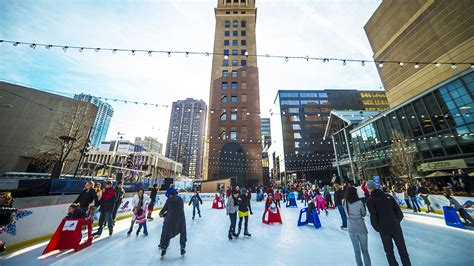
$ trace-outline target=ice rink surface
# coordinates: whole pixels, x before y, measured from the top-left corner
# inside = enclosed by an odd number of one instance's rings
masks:
[[[348,232],[340,229],[341,222],[338,210],[330,210],[328,215],[319,215],[323,227],[316,229],[310,225],[297,227],[297,219],[302,205],[298,202],[299,208],[281,208],[283,224],[266,225],[261,222],[264,206],[264,202],[252,202],[254,215],[250,217],[249,226],[250,238],[241,236],[237,239],[230,241],[226,237],[230,222],[224,211],[211,209],[211,202],[207,200],[201,208],[202,218],[192,219],[192,207],[186,205],[185,210],[186,214],[188,239],[185,258],[179,255],[179,236],[172,239],[167,255],[161,261],[158,246],[163,219],[158,218],[158,212],[154,212],[155,220],[148,223],[149,236],[135,236],[135,230],[130,237],[125,236],[131,219],[118,220],[113,237],[108,237],[108,231],[104,230],[104,236],[94,241],[93,245],[77,253],[71,251],[52,254],[45,258],[39,258],[45,246],[46,242],[0,257],[0,265],[12,265],[16,266],[31,265],[175,265],[356,265]],[[474,265],[474,256],[472,250],[474,243],[474,231],[464,230],[445,226],[443,219],[425,215],[417,215],[406,212],[402,225],[406,243],[412,265]],[[370,225],[369,218],[365,217],[369,235],[369,251],[373,265],[388,265],[380,238]],[[399,262],[398,254],[395,248],[395,254]]]

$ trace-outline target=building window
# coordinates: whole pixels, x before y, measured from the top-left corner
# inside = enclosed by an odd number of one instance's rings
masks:
[[[281,94],[280,92],[280,97],[299,97],[298,93],[292,93],[294,92],[288,93],[282,92]]]
[[[236,71],[232,71],[231,74],[232,77],[238,77],[238,72]]]
[[[224,55],[229,55],[229,50],[227,49],[224,50]]]
[[[320,93],[318,94],[320,98],[327,98],[328,96],[328,94],[326,93]]]
[[[242,70],[241,73],[241,74],[242,77],[246,77],[247,75],[246,76],[247,72],[246,70]]]
[[[232,66],[238,66],[238,60],[232,60]]]
[[[233,36],[238,36],[238,31],[233,31]]]
[[[246,31],[241,31],[241,36],[246,36]]]
[[[229,60],[223,60],[223,66],[229,66]]]
[[[231,96],[231,101],[232,103],[236,103],[237,101],[237,96]]]
[[[219,138],[220,139],[226,139],[226,131],[224,130],[222,131],[220,131]]]
[[[225,70],[223,71],[222,72],[222,76],[224,77],[228,77],[228,72],[229,71]]]
[[[225,21],[225,28],[229,28],[230,26],[230,21]]]
[[[241,22],[241,27],[244,28],[246,27],[246,21],[244,20],[242,21]]]
[[[247,89],[247,83],[245,82],[241,82],[241,89]]]
[[[246,11],[241,11],[241,14],[246,14]],[[243,1],[243,3],[244,3],[244,2]]]
[[[229,46],[229,42],[230,44],[229,40],[224,40],[224,46]]]
[[[245,60],[241,60],[241,66],[247,66],[247,61]]]
[[[243,103],[247,102],[247,95],[246,94],[242,94],[241,97],[241,102],[245,102]]]
[[[228,11],[225,13],[229,15],[230,13],[230,11]],[[228,1],[227,1],[228,3],[230,2]]]
[[[320,104],[322,105],[326,105],[329,104],[328,100],[320,100]]]
[[[248,116],[247,112],[247,108],[241,108],[242,112],[242,116],[241,116],[243,121],[244,119],[246,122],[247,118],[247,114]]]
[[[238,56],[238,50],[234,50],[236,49],[232,50],[232,55],[236,56],[237,54]]]
[[[308,92],[301,92],[300,95],[300,97],[312,97],[316,98],[318,97],[318,93]]]
[[[230,139],[233,140],[237,140],[237,132],[235,131],[231,131],[230,134]]]
[[[236,121],[237,119],[237,112],[232,112],[231,115],[231,120]]]
[[[300,104],[299,100],[281,100],[281,105],[300,105]]]
[[[225,31],[225,34],[223,34],[227,37],[230,36],[230,31]]]
[[[233,14],[238,14],[238,11],[234,11]]]
[[[246,40],[241,40],[241,44],[242,46],[246,46]]]
[[[242,49],[241,51],[241,55],[244,56],[247,51],[246,49]]]
[[[233,27],[238,27],[238,22],[239,21],[235,20],[233,22]]]
[[[294,138],[297,139],[301,139],[302,138],[301,133],[294,133]]]
[[[227,95],[226,97],[225,95],[221,97],[221,101],[222,103],[226,103],[227,101]]]
[[[225,121],[227,119],[226,112],[223,112],[220,117],[221,122],[222,121]]]
[[[233,40],[232,45],[234,46],[238,46],[238,40]]]
[[[221,89],[226,90],[228,87],[228,83],[226,82],[222,82],[221,87]]]
[[[231,84],[232,88],[233,89],[237,89],[238,85],[237,86],[237,82],[232,82],[232,86]],[[227,83],[226,82],[226,84],[227,84]]]

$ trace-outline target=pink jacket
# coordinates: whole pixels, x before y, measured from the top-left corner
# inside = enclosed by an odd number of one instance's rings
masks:
[[[325,202],[325,201],[322,195],[316,195],[314,199],[318,204],[326,203]]]
[[[146,213],[147,212],[143,211],[142,215],[138,216],[136,216],[136,223],[139,224],[145,223],[147,219],[146,217]],[[136,215],[136,213],[134,214]]]

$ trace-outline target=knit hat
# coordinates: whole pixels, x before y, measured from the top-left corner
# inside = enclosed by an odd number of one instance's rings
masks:
[[[370,180],[366,182],[366,188],[370,190],[375,190],[377,187],[376,183],[372,180]]]

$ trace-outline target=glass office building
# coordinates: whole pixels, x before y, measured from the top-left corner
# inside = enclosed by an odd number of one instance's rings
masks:
[[[398,106],[381,113],[373,118],[364,121],[350,131],[352,144],[354,148],[355,157],[364,163],[365,176],[377,175],[383,177],[390,177],[389,166],[390,162],[388,154],[392,139],[392,131],[397,131],[403,134],[406,141],[415,145],[416,158],[415,165],[421,165],[434,162],[441,162],[446,166],[446,170],[453,169],[449,165],[454,160],[460,161],[468,167],[474,165],[474,105],[473,101],[474,87],[474,73],[473,69],[468,69]]]

